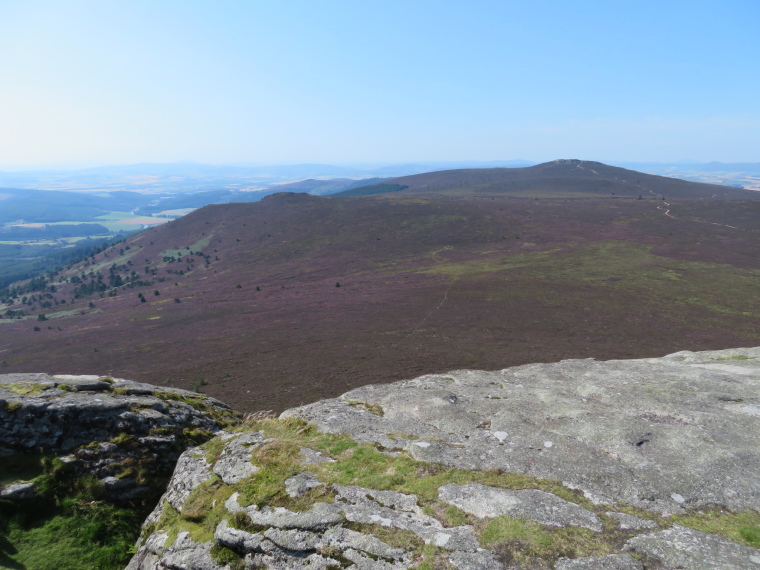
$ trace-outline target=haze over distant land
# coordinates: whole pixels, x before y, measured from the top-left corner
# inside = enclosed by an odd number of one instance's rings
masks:
[[[672,3],[639,2],[634,6],[591,0],[570,3],[552,0],[543,3],[480,1],[473,4],[391,0],[383,3],[310,2],[246,3],[227,1],[203,3],[137,1],[124,3],[38,1],[4,3],[0,29],[0,55],[3,65],[0,94],[0,170],[144,163],[173,163],[181,160],[238,165],[388,163],[524,158],[537,163],[561,157],[604,161],[673,162],[685,159],[734,163],[760,161],[760,113],[756,99],[760,78],[754,71],[760,58],[760,40],[754,26],[760,19],[760,3],[739,0]]]

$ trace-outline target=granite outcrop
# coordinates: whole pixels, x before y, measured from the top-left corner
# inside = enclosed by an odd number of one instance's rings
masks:
[[[146,521],[129,570],[177,568],[200,570],[256,568],[350,568],[361,570],[414,568],[695,569],[760,568],[760,347],[696,353],[681,352],[660,358],[620,361],[573,360],[516,367],[494,372],[462,370],[383,385],[375,385],[233,428],[182,455],[164,497]]]
[[[58,476],[72,478],[86,476],[96,478],[101,483],[104,499],[119,503],[143,500],[162,491],[180,455],[187,447],[204,442],[225,427],[239,422],[239,416],[224,403],[201,394],[114,378],[90,375],[0,374],[0,457],[10,464],[14,458],[37,456],[54,465]],[[0,485],[0,498],[11,500],[33,499],[36,495],[34,481],[16,481]]]

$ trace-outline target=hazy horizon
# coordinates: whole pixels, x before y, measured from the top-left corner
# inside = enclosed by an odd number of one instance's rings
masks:
[[[760,58],[760,41],[753,27],[760,18],[760,4],[742,0],[655,3],[649,0],[627,9],[597,0],[568,3],[552,0],[542,3],[481,1],[465,5],[428,1],[373,4],[326,1],[186,3],[180,1],[104,3],[93,0],[6,2],[0,28],[0,133],[0,170],[70,169],[99,166],[188,161],[212,164],[254,163],[264,165],[495,161],[520,159],[537,162],[569,157],[606,162],[760,162],[760,109],[755,101],[760,79],[754,71]]]

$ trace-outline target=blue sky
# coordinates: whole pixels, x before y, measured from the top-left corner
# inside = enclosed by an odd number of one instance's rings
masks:
[[[226,1],[0,0],[0,167],[180,161],[281,163],[322,162],[326,163],[578,158],[607,161],[760,161],[760,3],[755,0],[566,1],[414,0]]]

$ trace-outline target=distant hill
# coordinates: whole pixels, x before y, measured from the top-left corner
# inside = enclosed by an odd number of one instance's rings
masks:
[[[401,192],[405,194],[467,195],[498,196],[517,198],[590,198],[594,197],[645,198],[751,199],[760,198],[760,193],[712,184],[704,184],[629,170],[596,162],[571,159],[554,161],[523,168],[499,168],[447,170],[394,178],[381,183],[385,186],[372,185],[360,187],[338,194],[342,196],[355,196],[397,191],[398,186],[405,186]]]
[[[757,294],[760,200],[736,200],[736,190],[714,187],[733,199],[663,199],[635,190],[622,199],[522,198],[463,186],[468,170],[442,193],[411,191],[412,185],[450,179],[451,172],[406,178],[410,189],[358,199],[321,197],[300,193],[277,193],[254,203],[210,206],[132,237],[54,275],[26,282],[0,295],[0,371],[106,374],[177,387],[200,389],[242,410],[281,409],[336,395],[354,387],[460,368],[496,369],[519,364],[575,358],[631,358],[661,355],[668,352],[760,345],[760,298]],[[648,187],[646,176],[582,161],[515,170],[530,170],[547,195],[563,195],[569,179],[608,178],[611,172],[640,177],[616,186]]]
[[[270,187],[270,190],[282,192],[303,192],[316,195],[326,195],[338,193],[349,190],[358,186],[363,186],[380,183],[388,178],[384,178],[375,177],[357,180],[348,178],[339,178],[322,180],[312,179],[308,179],[301,181],[284,184],[280,184]]]

